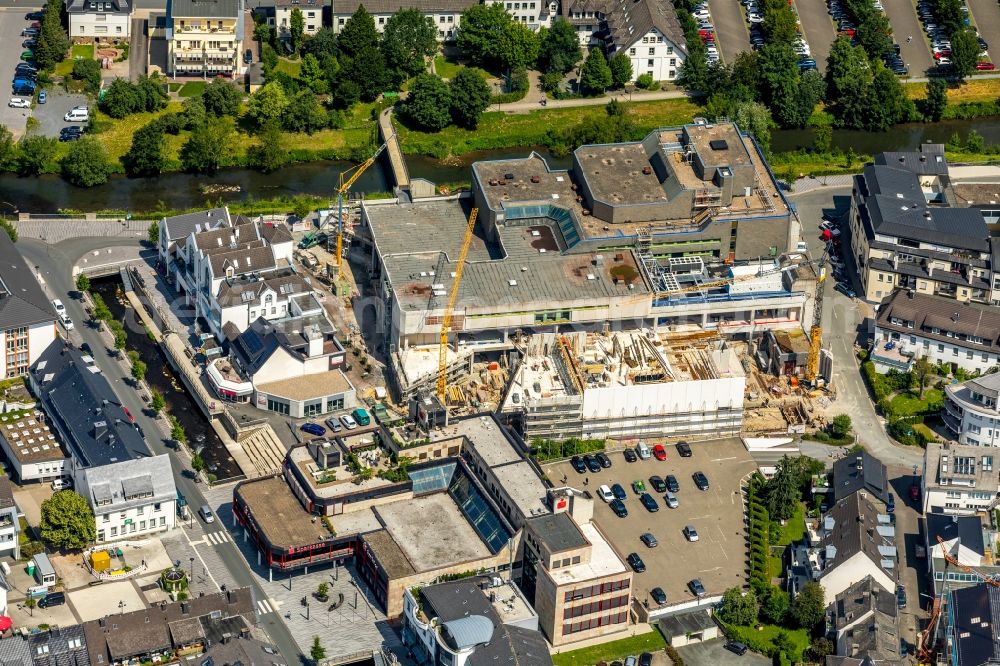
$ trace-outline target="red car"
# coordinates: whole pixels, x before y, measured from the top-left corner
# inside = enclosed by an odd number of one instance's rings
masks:
[[[127,407],[123,406],[121,407],[131,423],[134,423],[134,418],[132,414],[130,412]]]
[[[919,501],[920,497],[920,488],[919,484],[915,483],[910,486],[909,491],[911,501]]]
[[[993,71],[996,67],[994,63],[988,62],[980,62],[976,64],[976,69],[980,71]]]
[[[665,448],[662,444],[657,444],[653,447],[652,452],[654,456],[657,460],[662,461],[666,460],[667,456]]]

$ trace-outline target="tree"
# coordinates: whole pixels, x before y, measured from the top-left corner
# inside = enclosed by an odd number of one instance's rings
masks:
[[[776,121],[783,127],[797,127],[801,121],[801,104],[799,100],[799,85],[801,78],[797,56],[789,43],[784,42],[766,43],[759,53],[763,101],[769,106]]]
[[[140,360],[136,360],[132,362],[131,375],[136,382],[139,382],[143,380],[146,374],[147,368],[146,364]]]
[[[164,395],[158,390],[154,388],[151,391],[151,400],[150,404],[153,411],[157,414],[162,412],[166,405]]]
[[[534,64],[538,58],[539,46],[539,35],[522,23],[510,20],[494,43],[492,59],[503,70],[511,70],[522,69]]]
[[[18,239],[18,234],[16,229],[13,224],[4,217],[0,218],[0,230],[4,231],[10,239],[11,241],[16,243]]]
[[[824,663],[826,656],[835,653],[836,647],[830,639],[822,638],[814,638],[804,654],[804,659],[812,663]]]
[[[497,67],[496,49],[497,44],[507,25],[514,22],[503,6],[503,4],[476,4],[463,12],[456,37],[456,45],[473,64],[490,68]]]
[[[63,27],[62,16],[62,3],[57,0],[49,0],[44,7],[44,13],[35,51],[35,58],[39,69],[46,70],[50,69],[65,58],[70,46],[70,40]]]
[[[364,49],[352,60],[344,65],[344,69],[348,77],[357,84],[360,92],[360,97],[363,101],[370,102],[375,100],[389,85],[389,74],[386,69],[383,55],[377,47],[372,46]]]
[[[290,45],[293,53],[298,53],[301,48],[304,30],[304,17],[301,11],[298,7],[293,7],[291,11],[290,18],[289,35]]]
[[[187,438],[186,433],[181,423],[174,416],[170,416],[171,427],[170,438],[179,444],[183,444],[187,442]]]
[[[96,539],[96,525],[93,513],[86,499],[72,490],[63,490],[55,493],[48,499],[42,502],[41,509],[40,534],[43,540],[52,547],[64,550],[79,550],[85,548]]]
[[[317,99],[314,93],[308,89],[303,89],[290,102],[283,116],[283,124],[288,131],[303,132],[310,134],[329,125],[329,119],[326,112]]]
[[[233,122],[230,117],[210,120],[193,131],[188,139],[183,145],[180,152],[180,159],[183,169],[190,172],[213,173],[229,158],[232,150],[231,137],[233,130]]]
[[[17,162],[18,153],[17,144],[11,131],[5,125],[0,125],[0,170],[6,170],[13,169]]]
[[[73,143],[68,153],[61,163],[62,176],[73,185],[80,187],[90,187],[107,182],[113,168],[102,145],[95,138],[87,136]]]
[[[872,62],[874,73],[871,86],[872,93],[867,99],[869,103],[869,122],[867,128],[871,130],[882,131],[888,130],[891,126],[911,119],[915,114],[915,108],[913,102],[908,98],[898,77],[887,68],[880,59]]]
[[[58,144],[56,139],[38,135],[29,135],[21,140],[17,166],[18,174],[24,176],[33,176],[38,175],[49,168],[55,155]]]
[[[966,151],[972,153],[982,153],[984,149],[984,137],[973,128],[966,137],[965,148]]]
[[[831,434],[838,439],[841,439],[847,437],[851,431],[852,425],[851,417],[846,414],[835,416],[831,423]]]
[[[260,143],[249,148],[248,157],[253,167],[265,173],[269,173],[277,170],[286,164],[288,160],[288,151],[282,146],[282,138],[280,130],[276,123],[270,123],[257,135]]]
[[[137,110],[149,112],[160,110],[166,107],[168,100],[165,81],[155,72],[152,76],[140,75],[138,82],[135,85],[137,102],[138,106]]]
[[[892,30],[887,16],[880,12],[870,11],[858,25],[855,36],[860,45],[871,59],[879,59],[893,48]]]
[[[239,116],[242,95],[238,89],[225,79],[221,77],[216,77],[206,87],[201,97],[206,113],[216,116]]]
[[[360,100],[361,88],[353,81],[345,78],[339,81],[333,90],[331,98],[331,103],[334,108],[339,109],[347,109]]]
[[[922,400],[925,388],[929,379],[935,374],[936,368],[925,356],[920,356],[914,363],[911,369],[910,374],[917,386],[919,392],[918,399]]]
[[[400,81],[417,75],[425,70],[425,58],[434,55],[438,49],[437,36],[437,29],[434,25],[432,19],[416,8],[407,8],[396,11],[385,24],[381,45],[386,65],[389,69],[399,73],[398,77]]]
[[[609,64],[612,75],[612,83],[615,88],[620,88],[633,79],[633,70],[631,61],[623,50],[617,53],[611,60]]]
[[[299,75],[299,79],[318,94],[323,94],[329,91],[329,82],[323,69],[319,61],[311,52],[303,57]]]
[[[133,177],[147,177],[159,175],[165,164],[165,158],[163,153],[165,145],[164,134],[161,123],[154,121],[140,128],[133,136],[131,147],[121,160],[127,174]]]
[[[266,84],[250,96],[248,114],[259,126],[263,126],[270,122],[280,121],[288,106],[289,102],[284,90],[277,82],[272,81]]]
[[[848,82],[855,81],[865,78],[865,72],[870,69],[867,57],[863,50],[853,47],[847,37],[838,37],[833,43],[828,57],[825,77],[826,83],[825,99],[835,103],[844,95]]]
[[[744,594],[741,588],[733,587],[725,590],[720,607],[717,611],[721,619],[728,624],[747,626],[752,625],[756,622],[759,610],[759,605],[755,592],[751,590]]]
[[[926,91],[926,96],[921,106],[921,109],[926,119],[933,122],[937,122],[942,118],[947,106],[947,82],[941,78],[930,78],[927,84]]]
[[[160,235],[158,222],[154,221],[150,225],[147,232],[147,239],[150,244],[156,246],[159,242],[159,237]]]
[[[89,278],[86,274],[81,272],[77,276],[75,283],[76,289],[81,292],[85,292],[89,291],[90,287],[90,282]]]
[[[412,122],[429,131],[438,131],[448,125],[451,119],[450,112],[452,100],[450,87],[438,76],[429,74],[424,74],[417,77],[410,88],[409,95],[403,107],[406,115]]]
[[[582,51],[580,46],[579,37],[574,27],[565,19],[560,17],[553,22],[551,28],[544,32],[540,40],[538,63],[540,69],[545,72],[564,74],[572,70],[582,58]]]
[[[303,54],[311,54],[321,61],[328,56],[335,56],[337,53],[337,35],[330,27],[323,27],[313,35],[305,40],[302,47]]]
[[[797,31],[797,19],[795,14],[787,3],[782,4],[785,0],[764,0],[764,13],[763,30],[769,42],[790,44],[795,38]]]
[[[353,59],[367,49],[377,48],[379,43],[379,37],[374,20],[362,4],[346,21],[338,36],[337,43],[339,50]]]
[[[201,455],[196,453],[192,456],[191,465],[193,470],[198,473],[202,472],[205,468],[205,464],[203,459]]]
[[[951,34],[951,60],[953,72],[960,80],[974,73],[980,50],[976,34],[967,29],[960,29]]]
[[[92,94],[96,94],[100,88],[101,82],[101,70],[100,65],[95,59],[81,58],[73,61],[72,78],[76,80],[84,81],[86,90]]]
[[[961,0],[937,0],[934,6],[935,13],[938,25],[942,27],[946,33],[951,34],[958,30],[962,29],[964,25],[964,14],[962,10],[963,4]]]
[[[774,125],[769,108],[758,102],[738,102],[731,111],[732,120],[743,130],[752,134],[765,154],[770,153],[771,129]]]
[[[761,607],[761,615],[764,620],[772,624],[778,625],[782,625],[786,622],[790,606],[790,599],[788,593],[779,587],[772,585],[769,590],[766,599]]]
[[[809,582],[801,589],[792,602],[791,614],[800,627],[811,630],[823,619],[825,611],[824,590],[818,582]]]
[[[310,652],[310,656],[314,662],[317,666],[326,656],[326,650],[321,644],[319,635],[314,637]]]
[[[588,55],[581,69],[580,80],[581,85],[586,92],[590,94],[602,93],[612,84],[612,72],[601,49],[595,47]]]
[[[469,129],[475,129],[482,113],[488,108],[490,101],[490,90],[482,76],[475,70],[471,68],[463,68],[449,84],[451,101],[451,114],[456,124]]]
[[[789,456],[785,455],[778,464],[776,474],[767,482],[766,491],[766,507],[771,518],[775,520],[786,520],[792,516],[801,497],[800,480],[796,472],[794,462]]]
[[[120,119],[138,111],[140,107],[140,100],[136,87],[127,80],[120,78],[115,78],[106,90],[99,103],[100,109],[113,118]]]

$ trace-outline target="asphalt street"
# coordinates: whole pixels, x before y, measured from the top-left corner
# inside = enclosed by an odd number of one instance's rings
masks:
[[[15,68],[20,61],[20,53],[24,50],[21,45],[26,38],[21,36],[21,31],[30,24],[23,17],[32,8],[16,6],[8,9],[0,9],[0,74],[6,94],[0,101],[0,125],[4,125],[13,133],[15,138],[21,137],[25,132],[27,120],[31,113],[30,109],[14,108],[8,107],[8,101],[13,96],[10,85],[13,80]]]
[[[170,454],[175,482],[178,489],[187,499],[190,506],[197,507],[207,503],[198,485],[184,473],[188,471],[189,460],[170,448],[157,422],[147,414],[145,404],[136,393],[118,362],[109,353],[100,353],[108,347],[97,330],[87,325],[87,316],[80,301],[70,296],[75,290],[71,275],[72,267],[82,255],[97,249],[112,246],[137,246],[136,241],[108,238],[78,238],[51,245],[32,239],[21,239],[17,246],[51,298],[60,298],[76,325],[75,333],[91,346],[95,360],[125,405],[135,417],[138,424],[146,435],[146,440],[154,454]],[[238,585],[252,588],[255,599],[262,600],[268,597],[257,583],[238,549],[230,540],[214,546],[219,558]],[[306,663],[285,625],[275,613],[270,613],[261,620],[261,625],[266,631],[288,665]]]

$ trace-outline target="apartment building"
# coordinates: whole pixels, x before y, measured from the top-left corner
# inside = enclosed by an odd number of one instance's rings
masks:
[[[945,443],[930,442],[926,446],[924,460],[924,472],[921,477],[924,513],[938,511],[949,514],[970,514],[986,510],[992,506],[1000,488],[997,471],[994,467],[994,453],[991,448],[949,442]]]
[[[946,426],[959,443],[972,446],[1000,446],[1000,412],[997,405],[1000,394],[1000,374],[993,373],[945,387],[945,402],[941,415]]]
[[[242,72],[242,48],[244,33],[244,0],[167,0],[166,13],[167,73],[173,77],[213,77],[217,76],[234,77]]]
[[[1000,364],[1000,312],[993,306],[958,301],[948,298],[917,293],[911,289],[898,289],[882,301],[877,310],[871,359],[878,371],[883,372],[893,368],[907,372],[917,358],[925,357],[933,364],[946,364],[972,372],[987,373]]]
[[[964,302],[992,303],[994,299],[992,293],[992,244],[983,214],[978,208],[968,206],[955,195],[942,145],[924,143],[919,151],[880,154],[854,178],[849,224],[854,263],[863,286],[861,297],[870,302],[881,302],[897,288],[905,288],[922,295],[932,295]]]
[[[895,590],[884,590],[872,577],[868,576],[838,594],[828,611],[828,631],[835,639],[837,657],[860,659],[869,659],[871,664],[883,664],[883,660],[891,660],[899,656],[901,632]]]
[[[521,587],[538,614],[541,629],[553,647],[627,631],[632,597],[632,571],[627,568],[611,545],[592,522],[577,523],[566,510],[529,519],[525,524],[523,541],[524,547]]]
[[[171,530],[175,526],[177,491],[173,481],[169,455],[160,455],[81,469],[76,476],[76,490],[89,501],[94,512],[97,528],[97,542],[113,541],[124,538],[135,539],[146,538],[150,535]]]
[[[49,425],[41,411],[33,410],[29,413],[21,414],[11,413],[0,415],[0,447],[11,465],[11,475],[20,482],[55,479],[64,475],[67,458],[54,431]]]
[[[1000,575],[1000,566],[995,560],[993,546],[996,542],[996,533],[983,524],[980,514],[958,516],[939,513],[928,513],[924,519],[925,546],[927,555],[928,574],[934,582],[934,596],[938,595],[946,587],[951,590],[978,584],[982,579],[979,575],[961,567],[973,569],[980,574],[995,578]],[[946,561],[945,554],[960,563],[960,567]]]
[[[92,39],[96,42],[118,42],[131,40],[131,20],[134,6],[131,0],[65,0],[65,4],[69,26],[69,36],[74,39]]]
[[[325,0],[274,0],[274,7],[260,7],[265,13],[268,25],[277,29],[279,38],[287,38],[290,30],[292,11],[297,8],[301,12],[303,19],[303,34],[308,35],[314,35],[323,25],[323,16],[325,5]]]
[[[386,24],[391,16],[399,10],[414,7],[419,8],[435,27],[438,33],[438,40],[444,42],[454,41],[460,23],[462,14],[465,10],[479,3],[474,0],[421,0],[417,2],[400,2],[400,0],[381,0],[369,1],[351,0],[345,3],[332,3],[332,27],[335,32],[339,33],[353,13],[363,4],[366,10],[373,18],[378,32],[383,32]],[[517,2],[519,7],[523,4],[527,6],[528,2]]]
[[[0,232],[0,380],[26,375],[30,367],[56,339],[56,313],[32,272],[6,233]]]
[[[19,535],[21,530],[19,520],[20,510],[13,496],[13,487],[9,478],[5,476],[0,476],[0,555],[10,556],[15,561],[20,560],[20,548]],[[0,584],[5,581],[0,578]]]

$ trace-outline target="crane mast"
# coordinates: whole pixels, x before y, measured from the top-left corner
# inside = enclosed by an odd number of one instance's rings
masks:
[[[452,318],[466,259],[471,243],[474,228],[479,209],[474,207],[470,213],[455,271],[455,275],[441,325],[440,333],[439,362],[439,371],[436,389],[437,395],[442,405],[446,405],[447,379],[447,350],[448,336],[451,325]]]

